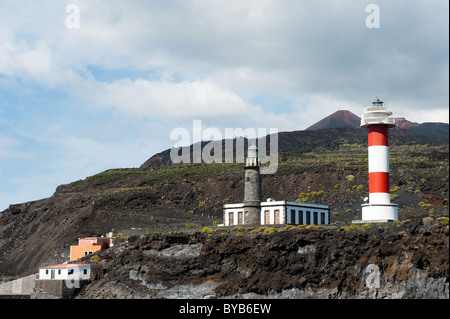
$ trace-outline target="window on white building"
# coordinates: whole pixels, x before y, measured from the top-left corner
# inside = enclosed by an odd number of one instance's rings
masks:
[[[243,212],[238,212],[238,225],[242,225],[243,223]]]
[[[229,214],[229,226],[235,225],[234,224],[234,214],[235,213],[231,212]]]
[[[269,210],[265,210],[264,213],[264,224],[270,224],[270,212]]]
[[[275,210],[274,213],[274,224],[280,224],[280,212],[279,210]]]

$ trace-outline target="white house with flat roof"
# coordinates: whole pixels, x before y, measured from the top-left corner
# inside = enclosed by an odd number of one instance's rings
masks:
[[[69,280],[81,280],[90,279],[91,266],[86,264],[60,264],[58,265],[54,265],[42,267],[39,268],[39,279]]]
[[[265,202],[261,202],[260,216],[259,220],[261,225],[283,224],[300,225],[326,225],[330,223],[329,213],[330,209],[328,205],[323,205],[289,201],[279,201],[269,200]],[[249,224],[245,222],[244,203],[239,203],[235,204],[224,204],[224,225],[227,226],[240,225]]]

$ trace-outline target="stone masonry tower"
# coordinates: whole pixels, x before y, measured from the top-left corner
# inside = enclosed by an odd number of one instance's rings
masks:
[[[244,224],[250,225],[251,224],[260,224],[261,220],[261,201],[262,195],[261,186],[260,165],[257,146],[253,143],[248,149],[248,152],[246,160],[245,173],[244,206]]]

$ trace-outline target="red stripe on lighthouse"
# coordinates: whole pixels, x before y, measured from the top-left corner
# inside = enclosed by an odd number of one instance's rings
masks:
[[[389,193],[389,173],[387,172],[371,172],[373,173],[369,173],[369,193]]]
[[[368,128],[369,133],[368,136],[368,146],[374,146],[379,145],[384,146],[388,146],[388,126],[386,125],[380,125],[374,124],[376,125],[370,125]]]

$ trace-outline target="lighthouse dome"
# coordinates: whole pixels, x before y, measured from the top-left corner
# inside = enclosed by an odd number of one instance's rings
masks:
[[[251,157],[258,158],[258,148],[255,144],[254,142],[248,149],[248,152],[247,157],[249,158]]]

